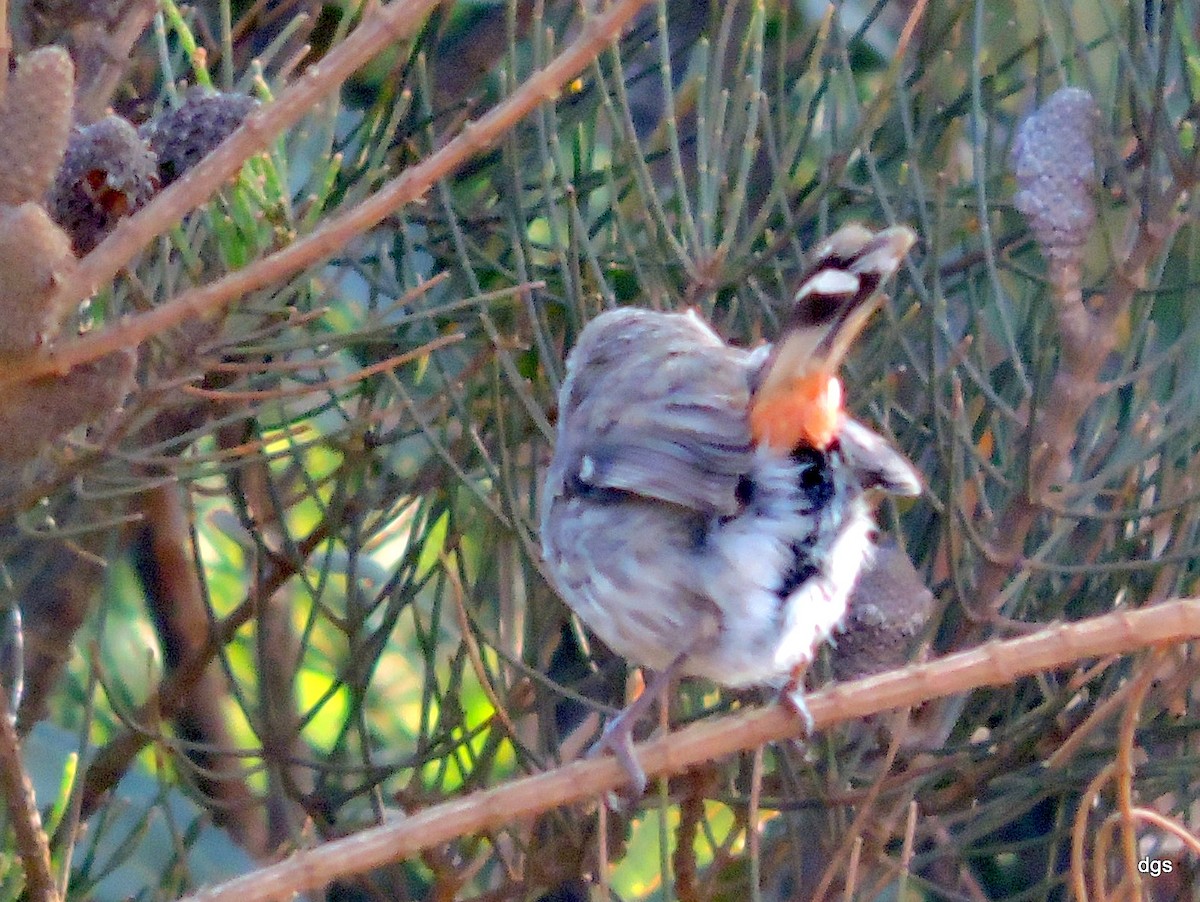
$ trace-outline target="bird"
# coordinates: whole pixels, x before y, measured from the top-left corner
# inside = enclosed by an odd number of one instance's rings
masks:
[[[842,621],[856,580],[873,555],[872,498],[878,494],[917,495],[922,485],[915,467],[883,437],[846,413],[838,369],[851,345],[880,303],[882,284],[896,272],[916,239],[909,227],[895,226],[878,231],[850,222],[818,244],[785,314],[777,343],[747,350],[725,342],[695,311],[663,312],[628,306],[603,311],[582,329],[568,358],[558,400],[556,439],[540,499],[540,534],[547,575],[558,594],[590,630],[620,656],[655,673],[642,695],[612,721],[590,754],[613,751],[640,796],[647,780],[633,753],[632,726],[677,677],[699,677],[730,688],[778,688],[812,728],[800,681],[816,651]]]

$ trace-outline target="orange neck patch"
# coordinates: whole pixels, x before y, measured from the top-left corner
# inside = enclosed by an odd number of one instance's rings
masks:
[[[840,429],[843,417],[842,386],[838,378],[822,371],[799,376],[755,400],[750,412],[750,429],[755,441],[785,453],[790,453],[799,447],[806,446],[823,452],[831,446]]]

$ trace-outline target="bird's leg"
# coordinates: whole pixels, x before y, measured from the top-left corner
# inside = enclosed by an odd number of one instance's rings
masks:
[[[800,716],[804,723],[806,736],[811,736],[815,728],[815,722],[805,700],[804,678],[808,664],[804,663],[795,667],[788,682],[783,689],[780,700]]]
[[[635,798],[643,794],[647,784],[647,778],[634,753],[633,728],[657,700],[664,699],[670,685],[677,675],[688,654],[683,652],[666,669],[656,672],[641,694],[608,723],[600,739],[587,753],[587,758],[597,757],[606,750],[611,751],[627,773],[632,784]]]

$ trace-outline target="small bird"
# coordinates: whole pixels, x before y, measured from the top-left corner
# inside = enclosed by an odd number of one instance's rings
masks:
[[[895,272],[915,240],[911,229],[895,227],[876,232],[854,223],[838,230],[815,250],[776,345],[748,351],[728,345],[697,315],[622,308],[605,312],[586,325],[569,357],[559,400],[556,445],[541,499],[541,532],[544,560],[557,591],[595,635],[629,661],[658,672],[643,694],[611,723],[593,752],[610,748],[624,765],[639,795],[646,779],[632,752],[632,726],[676,676],[693,676],[731,687],[780,687],[808,722],[800,681],[817,648],[842,621],[855,580],[871,558],[873,523],[867,492],[917,495],[921,482],[912,465],[880,436],[846,414],[837,370],[851,343],[878,304],[880,285]]]

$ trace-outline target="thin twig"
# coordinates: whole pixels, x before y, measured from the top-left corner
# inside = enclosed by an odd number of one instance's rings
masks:
[[[25,896],[34,902],[54,902],[60,898],[52,872],[48,839],[43,828],[32,785],[24,768],[20,754],[20,742],[5,693],[0,692],[0,787],[15,837],[16,850],[21,859],[25,876]]]
[[[747,839],[746,843],[749,857],[751,902],[761,902],[763,897],[761,883],[761,833],[759,823],[761,792],[764,763],[763,746],[755,748],[752,765],[751,791],[747,806],[746,829]]]
[[[842,897],[845,902],[849,902],[856,897],[858,878],[858,872],[862,851],[863,841],[861,836],[855,836],[851,849],[846,879],[843,889]]]
[[[138,708],[130,719],[134,724],[152,725],[179,712],[210,664],[240,629],[258,613],[262,604],[301,568],[312,553],[329,535],[328,523],[322,522],[298,544],[297,558],[280,555],[271,558],[269,567],[245,600],[213,627],[204,646],[164,677],[154,696]],[[81,818],[88,818],[125,773],[138,753],[155,739],[155,732],[148,726],[140,729],[128,728],[109,741],[94,757],[85,774],[81,806]]]
[[[1134,807],[1129,812],[1132,817],[1152,824],[1172,834],[1188,847],[1194,857],[1200,857],[1200,836],[1189,830],[1175,819],[1167,817],[1158,812],[1142,807]]]
[[[1140,712],[1147,695],[1158,681],[1159,667],[1165,656],[1165,648],[1157,648],[1149,655],[1133,682],[1136,687],[1129,697],[1121,719],[1118,737],[1117,770],[1114,776],[1117,792],[1117,804],[1120,821],[1122,853],[1125,869],[1123,880],[1131,882],[1136,897],[1141,898],[1142,884],[1138,868],[1138,851],[1132,811],[1134,806],[1135,750],[1137,726]]]
[[[11,31],[9,27],[9,13],[7,0],[0,0],[0,105],[6,97],[9,65],[11,60],[13,45]]]
[[[461,341],[465,337],[463,333],[457,332],[439,337],[416,348],[340,376],[327,378],[314,383],[286,388],[251,390],[206,389],[198,386],[186,385],[181,388],[182,392],[190,396],[221,402],[257,401],[301,397],[320,391],[326,392],[362,381],[378,373],[393,370],[433,351]],[[299,367],[311,369],[327,365],[327,360],[295,361]],[[289,369],[288,364],[273,364],[260,365],[260,371]]]
[[[1071,875],[1075,902],[1087,902],[1089,896],[1085,874],[1085,834],[1088,821],[1088,815],[1104,786],[1113,775],[1116,769],[1116,762],[1109,762],[1090,782],[1081,796],[1072,828],[1071,861]]]

